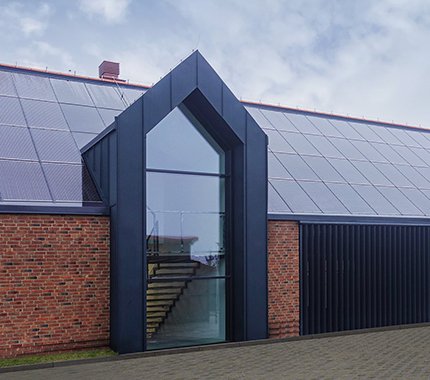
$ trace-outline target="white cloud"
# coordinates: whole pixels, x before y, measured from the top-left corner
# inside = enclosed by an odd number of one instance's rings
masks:
[[[91,17],[94,16],[102,16],[107,22],[112,23],[117,23],[123,21],[127,13],[128,7],[132,0],[80,0],[79,5],[81,10]]]

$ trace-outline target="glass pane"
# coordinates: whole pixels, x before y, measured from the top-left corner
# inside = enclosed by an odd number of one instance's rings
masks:
[[[39,163],[32,162],[4,161],[0,160],[0,201],[17,201],[21,200],[30,201],[51,201],[51,197]]]
[[[0,95],[0,124],[4,124],[20,126],[26,126],[24,115],[18,98],[4,97]]]
[[[341,175],[347,182],[352,183],[363,184],[367,184],[368,182],[364,176],[360,174],[360,173],[350,162],[346,160],[336,159],[327,159],[332,165]]]
[[[48,129],[69,130],[60,107],[58,103],[54,103],[42,101],[23,99],[22,104],[27,121],[29,127],[36,127]]]
[[[62,79],[57,79],[51,78],[50,80],[57,98],[60,103],[70,103],[74,104],[83,105],[94,106],[94,105],[84,83],[70,80]]]
[[[420,209],[423,214],[427,216],[430,215],[430,200],[429,198],[430,194],[430,190],[425,190],[421,191],[416,189],[409,189],[403,188],[399,190],[407,197]],[[426,191],[427,195],[426,197],[425,193]]]
[[[62,104],[61,107],[63,110],[66,119],[71,131],[76,132],[80,132],[99,133],[106,128],[105,127],[104,123],[96,109],[92,107],[88,107],[72,105]]]
[[[222,173],[224,166],[224,154],[222,150],[219,146],[205,131],[203,127],[186,109],[181,107],[182,109],[176,108],[172,111],[154,128],[146,135],[147,161],[147,168],[154,169],[161,169],[216,173]]]
[[[53,131],[49,130],[35,129],[31,129],[31,133],[33,137],[35,145],[41,161],[67,162],[74,163],[81,163],[81,155],[70,132]]]
[[[253,107],[245,107],[247,111],[257,123],[260,127],[260,128],[269,129],[274,129],[274,127],[268,120],[261,112],[260,109]]]
[[[314,172],[306,163],[300,156],[291,154],[282,154],[280,153],[275,155],[287,170],[293,177],[294,179],[299,180],[319,180],[318,176]]]
[[[392,202],[402,215],[422,215],[422,213],[399,189],[392,187],[377,187],[380,192],[388,199]]]
[[[375,210],[378,215],[398,215],[399,211],[374,187],[373,186],[359,185],[351,185],[365,201],[371,206],[373,210]]]
[[[343,158],[343,154],[339,152],[327,138],[323,136],[311,135],[306,135],[306,137],[316,148],[324,157]]]
[[[284,138],[293,148],[297,153],[302,154],[316,155],[320,155],[319,153],[311,143],[307,140],[305,136],[299,133],[287,132],[280,132]]]
[[[18,73],[13,74],[18,94],[22,98],[28,98],[41,100],[56,101],[56,99],[50,83],[49,78],[36,75],[30,75]]]
[[[324,183],[318,182],[299,182],[300,185],[322,211],[323,213],[330,214],[348,214],[349,212],[344,206],[327,187]]]
[[[396,164],[408,164],[406,160],[399,155],[390,145],[386,144],[373,143],[372,145],[390,162]]]
[[[0,95],[4,95],[17,96],[17,95],[14,84],[13,83],[12,76],[10,73],[6,72],[0,72]]]
[[[86,201],[91,202],[95,202],[100,201],[97,191],[85,167],[80,165],[54,164],[46,163],[42,165],[54,200],[58,202],[82,202]]]
[[[376,168],[372,163],[365,161],[351,161],[351,162],[371,184],[376,185],[389,185],[387,186],[393,185],[384,175],[381,171]]]
[[[226,301],[225,297],[226,291],[226,279],[197,280],[185,279],[181,281],[165,281],[149,282],[147,290],[146,314],[147,334],[147,349],[156,349],[222,342],[226,340]],[[160,268],[155,266],[150,270],[156,272],[166,270],[165,264],[161,263]],[[201,265],[194,268],[198,272],[203,270]]]
[[[346,158],[351,159],[364,160],[365,158],[354,146],[351,142],[343,138],[329,138],[329,139],[332,143]]]
[[[336,127],[325,118],[309,116],[306,117],[316,126],[316,127],[321,133],[322,135],[327,136],[335,137],[339,137],[343,138],[343,135],[338,131]]]
[[[417,166],[426,166],[426,163],[412,152],[409,147],[403,146],[399,146],[393,145],[393,149],[397,151],[410,165]]]
[[[79,149],[81,149],[98,135],[96,134],[84,133],[80,133],[74,132],[72,134]]]
[[[97,107],[108,108],[122,110],[126,108],[124,101],[121,98],[118,91],[115,87],[110,87],[112,86],[104,85],[87,83],[85,84],[94,102]]]
[[[306,118],[306,116],[298,114],[290,113],[285,113],[285,115],[301,133],[305,133],[312,134],[321,135],[321,132],[316,128],[314,124],[311,123],[309,119]]]
[[[320,179],[324,181],[345,182],[343,178],[330,164],[325,158],[321,157],[315,157],[306,156],[302,157],[305,161],[312,169],[316,173]]]
[[[406,187],[413,187],[412,183],[403,175],[401,173],[396,167],[390,164],[377,163],[373,164],[391,181],[394,185],[394,186],[399,187],[405,186]]]
[[[268,211],[274,213],[291,213],[291,209],[287,206],[285,202],[280,196],[270,183],[268,185]]]
[[[375,212],[364,200],[349,184],[338,184],[328,183],[327,185],[329,188],[350,212],[355,214],[359,214],[374,215]]]
[[[386,158],[373,147],[369,142],[365,141],[351,140],[350,142],[360,151],[362,155],[366,157],[369,161],[378,162],[388,162]]]
[[[115,121],[115,117],[119,115],[122,111],[117,110],[103,109],[99,108],[98,110],[103,120],[106,127],[110,126]]]
[[[262,109],[261,111],[262,113],[270,122],[277,130],[284,131],[289,131],[298,132],[298,131],[288,118],[285,116],[283,112],[266,110]]]
[[[31,137],[30,133],[28,129],[23,127],[1,126],[0,124],[0,158],[14,158],[19,159],[38,160]]]
[[[291,174],[290,174],[275,156],[274,154],[270,153],[268,155],[268,174],[269,178],[279,178],[283,179],[292,178]]]
[[[361,136],[352,125],[357,124],[349,121],[338,120],[334,119],[330,119],[330,121],[345,138],[364,141],[365,140],[362,135]],[[360,125],[361,124],[358,124],[359,129]]]
[[[321,213],[321,211],[314,202],[295,181],[283,180],[272,180],[271,183],[279,194],[284,200],[292,211],[295,213]]]
[[[295,151],[292,147],[282,136],[278,131],[274,130],[270,130],[264,129],[264,133],[268,136],[269,144],[269,149],[274,152],[291,153],[295,153]]]

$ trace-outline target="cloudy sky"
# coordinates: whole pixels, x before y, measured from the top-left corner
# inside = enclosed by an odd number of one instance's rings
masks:
[[[0,62],[38,67],[54,70],[96,76],[98,64],[104,59],[121,62],[121,78],[145,84],[154,83],[194,49],[198,48],[237,96],[243,99],[351,115],[430,127],[430,2],[426,0],[246,0],[78,0],[74,1],[64,0],[0,0]]]

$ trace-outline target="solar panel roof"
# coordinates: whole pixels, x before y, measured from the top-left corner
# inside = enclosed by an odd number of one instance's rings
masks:
[[[83,79],[0,67],[0,205],[80,206],[101,201],[93,182],[81,158],[80,149],[114,121],[114,117],[140,96],[146,89]]]
[[[269,142],[268,163],[269,167],[268,208],[270,214],[291,215],[339,215],[400,217],[422,217],[430,215],[430,135],[428,131],[301,111],[258,105],[245,104],[248,111],[268,136]],[[89,202],[101,202],[100,197],[81,159],[80,149],[114,121],[114,117],[145,92],[145,88],[12,68],[0,66],[0,204],[65,206],[81,206]]]
[[[339,117],[254,105],[248,105],[247,109],[267,135],[269,139],[269,213],[274,214],[392,216],[422,217],[430,215],[430,135],[429,131],[363,121],[355,121]]]

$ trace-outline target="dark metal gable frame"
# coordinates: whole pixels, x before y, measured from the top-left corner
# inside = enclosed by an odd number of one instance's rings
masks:
[[[198,51],[192,54],[149,90],[118,117],[112,127],[83,150],[83,156],[111,211],[111,346],[120,353],[143,351],[145,347],[145,286],[146,282],[145,191],[145,135],[177,106],[183,103],[225,150],[229,158],[231,171],[230,197],[231,219],[231,239],[230,254],[232,258],[232,314],[231,339],[236,341],[267,338],[267,139],[265,135],[240,102],[227,87]]]

